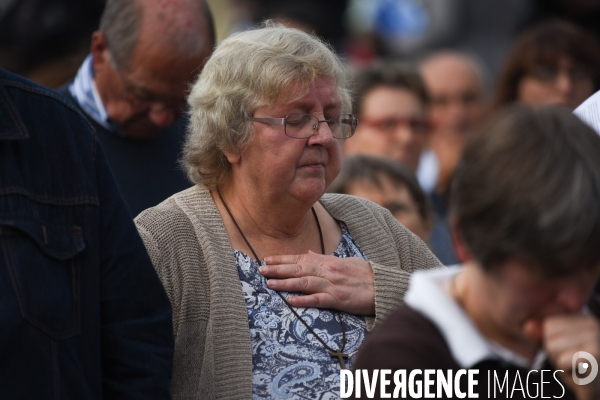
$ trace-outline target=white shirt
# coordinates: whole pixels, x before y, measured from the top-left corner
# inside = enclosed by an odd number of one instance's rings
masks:
[[[94,78],[94,74],[92,60],[92,55],[89,54],[79,69],[75,78],[69,87],[69,91],[86,113],[90,117],[106,129],[113,131],[114,129],[109,120],[106,108],[102,101],[97,89]]]
[[[421,187],[426,194],[431,194],[434,190],[438,180],[439,174],[439,160],[433,151],[429,148],[425,148],[421,153],[418,166],[415,173],[418,181]]]

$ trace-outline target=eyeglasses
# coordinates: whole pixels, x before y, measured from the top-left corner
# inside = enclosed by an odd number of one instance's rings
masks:
[[[313,115],[302,113],[288,114],[285,118],[250,118],[251,121],[284,126],[284,131],[287,136],[300,139],[309,138],[317,133],[320,123],[327,123],[333,137],[337,139],[347,139],[354,135],[359,120],[352,114],[343,114],[332,117],[328,119],[321,120],[317,117]]]
[[[592,79],[592,73],[586,68],[577,64],[569,65],[568,67],[548,64],[536,65],[531,71],[530,74],[541,81],[548,82],[554,82],[561,73],[565,73],[572,82],[579,82]]]
[[[397,118],[386,118],[379,120],[374,120],[361,118],[361,122],[374,128],[384,133],[392,133],[400,126],[407,126],[416,133],[424,133],[430,130],[430,124],[426,119],[418,118]]]
[[[168,110],[180,114],[184,111],[187,106],[187,102],[185,98],[167,98],[156,95],[143,88],[138,87],[131,83],[117,70],[117,75],[123,89],[123,97],[135,112],[142,113],[151,110],[159,112]]]

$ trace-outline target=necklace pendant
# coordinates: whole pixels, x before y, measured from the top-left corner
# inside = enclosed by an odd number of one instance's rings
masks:
[[[344,358],[348,358],[348,354],[346,354],[342,353],[340,349],[339,349],[335,351],[330,351],[330,357],[335,358],[337,358],[340,366],[341,371],[342,370],[347,369],[345,365]]]

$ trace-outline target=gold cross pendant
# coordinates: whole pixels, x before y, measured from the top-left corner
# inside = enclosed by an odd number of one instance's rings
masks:
[[[338,358],[338,361],[340,365],[340,369],[346,369],[345,363],[344,362],[344,358],[348,358],[348,354],[345,354],[341,353],[340,349],[339,349],[335,351],[330,351],[330,356],[333,358]]]

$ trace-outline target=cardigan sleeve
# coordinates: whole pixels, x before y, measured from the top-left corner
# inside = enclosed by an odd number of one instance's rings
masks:
[[[153,265],[164,287],[168,294],[170,299],[172,295],[172,286],[169,277],[165,270],[164,265],[161,261],[161,254],[160,247],[156,239],[150,231],[142,224],[136,222],[136,227],[149,255]]]
[[[408,289],[411,275],[413,271],[444,267],[422,240],[411,232],[397,221],[388,210],[383,210],[382,215],[386,223],[389,227],[400,258],[400,267],[376,264],[372,264],[375,278],[375,300],[376,316],[372,326],[379,324],[399,306],[403,304],[404,295]]]
[[[373,262],[370,262],[374,274],[375,296],[375,317],[366,317],[367,329],[370,330],[379,324],[399,306],[403,303],[403,298],[408,288],[410,279],[410,273],[402,270]]]
[[[150,257],[151,261],[168,296],[173,308],[173,320],[177,322],[181,303],[175,300],[176,294],[174,290],[173,280],[170,272],[171,270],[164,260],[165,256],[162,250],[170,248],[159,243],[161,238],[153,229],[155,226],[154,221],[161,216],[149,209],[140,214],[134,221],[139,234],[143,242]]]
[[[194,271],[204,263],[202,252],[197,244],[197,240],[190,222],[176,207],[173,200],[169,199],[157,206],[144,211],[136,217],[134,221],[154,267],[172,304],[174,328],[176,331],[180,322],[188,318],[189,310],[185,308],[186,290],[192,286],[202,293],[204,285],[198,279]]]
[[[373,214],[371,216],[381,224],[379,236],[383,242],[388,235],[388,241],[393,247],[392,251],[399,262],[385,263],[370,261],[374,274],[375,296],[375,316],[366,318],[367,326],[369,330],[380,323],[398,307],[403,304],[403,298],[408,288],[411,275],[414,271],[441,267],[443,266],[423,241],[398,222],[389,211],[372,203],[361,200]]]

